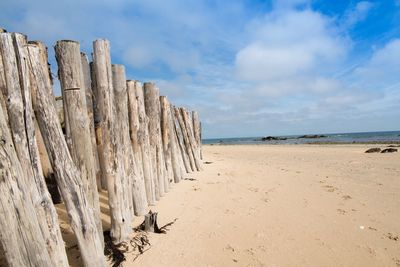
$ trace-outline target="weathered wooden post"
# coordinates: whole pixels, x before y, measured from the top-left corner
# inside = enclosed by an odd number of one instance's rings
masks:
[[[138,173],[140,173],[134,157],[130,134],[130,124],[128,108],[128,99],[127,86],[124,66],[120,65],[112,65],[113,77],[113,84],[115,95],[116,119],[116,131],[119,137],[118,148],[121,153],[125,176],[127,180],[127,187],[130,191],[130,195],[129,204],[132,208],[132,212],[136,215],[143,215],[147,213],[147,200],[145,190],[144,177]]]
[[[185,169],[187,173],[191,173],[193,171],[192,170],[188,154],[186,148],[181,127],[180,126],[179,119],[178,121],[179,111],[177,117],[176,109],[175,107],[171,105],[171,115],[173,120],[176,138],[177,139],[177,143],[179,146],[181,156]]]
[[[88,63],[90,67],[91,81],[91,86],[93,98],[94,123],[95,133],[95,137],[96,141],[98,158],[99,162],[101,189],[106,190],[107,190],[107,176],[105,172],[103,172],[104,163],[103,165],[102,160],[102,159],[101,155],[103,150],[103,146],[104,146],[102,139],[102,113],[97,102],[98,102],[97,97],[99,96],[95,95],[98,93],[96,82],[96,73],[95,71],[93,62]]]
[[[195,139],[199,157],[199,159],[202,159],[201,136],[201,128],[200,123],[199,116],[197,111],[192,111],[193,129],[194,137]]]
[[[74,164],[66,143],[63,134],[53,102],[52,90],[47,67],[47,62],[43,60],[44,51],[40,51],[40,46],[31,43],[27,48],[29,56],[29,64],[31,72],[31,82],[33,106],[52,166],[70,219],[70,224],[76,236],[82,257],[83,262],[85,266],[106,266],[102,243],[99,236],[96,223],[87,198],[78,168]]]
[[[100,216],[100,210],[99,197],[97,187],[95,158],[93,152],[89,118],[87,109],[85,88],[80,51],[80,46],[78,42],[66,40],[56,42],[55,51],[58,67],[58,72],[63,98],[63,106],[66,125],[66,138],[71,141],[68,144],[69,150],[75,164],[80,171],[82,183],[84,187],[97,227],[100,240],[103,242],[103,235],[102,224]]]
[[[160,129],[160,114],[159,95],[159,91],[153,83],[144,83],[144,93],[145,107],[146,113],[149,119],[149,136],[151,153],[150,153],[153,170],[155,184],[156,198],[157,200],[164,195],[165,189],[164,168],[164,164],[161,160],[163,152],[162,148],[160,145],[161,132]]]
[[[170,181],[181,180],[178,177],[178,170],[174,171],[173,162],[173,157],[172,152],[173,154],[172,141],[173,137],[170,131],[170,114],[169,110],[170,104],[165,96],[160,96],[161,116],[161,125],[162,141],[165,161],[168,178]],[[176,173],[177,178],[174,177]]]
[[[182,138],[184,142],[184,145],[185,151],[189,159],[190,167],[192,171],[196,171],[196,167],[195,163],[194,156],[188,135],[188,131],[185,124],[183,117],[183,115],[181,112],[180,108],[175,107],[175,115],[179,124],[179,128],[180,128],[182,134]]]
[[[0,237],[1,247],[4,252],[8,265],[12,267],[27,266],[54,266],[50,259],[45,241],[39,225],[38,219],[30,197],[23,171],[17,156],[4,114],[5,112],[0,105],[0,161],[1,165],[0,172]]]
[[[0,92],[3,96],[1,100],[0,98],[0,104],[2,107],[5,112],[7,110],[6,105],[6,100],[7,90],[5,78],[4,68],[2,59],[1,50],[0,53]],[[5,119],[8,124],[8,114],[5,114]],[[6,32],[4,29],[0,28],[0,33]]]
[[[129,197],[126,193],[120,171],[123,163],[119,161],[120,159],[117,154],[117,135],[115,127],[116,120],[115,113],[115,103],[110,52],[109,40],[100,39],[93,42],[93,67],[96,89],[95,93],[98,113],[94,116],[99,119],[97,131],[97,142],[100,148],[99,155],[101,170],[106,180],[109,200],[111,223],[111,235],[115,243],[119,243],[125,240],[131,231],[131,223],[132,215],[130,210],[126,208],[124,204]]]
[[[52,263],[61,266],[67,266],[68,262],[58,222],[57,214],[44,180],[35,133],[34,115],[30,91],[30,76],[28,63],[27,44],[26,37],[18,33],[2,33],[0,38],[1,54],[3,58],[4,67],[7,89],[7,105],[9,117],[9,122],[12,136],[16,150],[24,175],[21,179],[25,177],[31,199],[33,203],[35,210],[44,239],[47,245],[47,249]]]
[[[175,174],[176,172],[175,181],[175,182],[179,182],[183,178],[185,173],[186,173],[186,168],[183,157],[181,148],[176,129],[176,121],[173,109],[173,107],[170,103],[169,107],[170,123],[170,130],[172,139],[171,139],[173,155],[172,153],[173,158],[174,172]],[[189,163],[187,161],[188,167],[190,169]]]
[[[92,86],[91,76],[91,72],[89,63],[88,58],[85,53],[81,52],[81,62],[83,74],[84,84],[83,82],[86,99],[86,104],[89,121],[89,125],[91,141],[92,145],[92,151],[95,163],[96,177],[97,184],[97,188],[100,192],[101,186],[101,175],[98,154],[97,147],[95,130],[94,123],[94,106]]]
[[[202,163],[200,160],[200,154],[197,148],[197,144],[194,137],[194,132],[192,126],[192,119],[190,118],[190,114],[185,108],[181,108],[182,117],[187,131],[189,143],[192,151],[195,164],[197,171],[201,171],[202,169]]]
[[[154,205],[156,201],[156,196],[154,180],[155,178],[153,170],[154,169],[151,158],[151,152],[149,134],[149,120],[145,112],[144,97],[143,87],[141,83],[137,81],[128,81],[127,85],[130,110],[131,110],[130,114],[136,112],[138,114],[131,120],[139,120],[136,122],[132,122],[132,125],[139,123],[137,130],[137,141],[140,151],[140,157],[143,170],[143,174],[145,182],[146,193],[148,205]],[[134,139],[135,137],[136,127],[133,129],[131,129],[131,133]]]

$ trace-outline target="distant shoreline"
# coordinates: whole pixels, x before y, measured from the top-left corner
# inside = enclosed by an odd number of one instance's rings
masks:
[[[275,136],[267,136],[231,138],[223,138],[203,139],[202,144],[233,144],[231,145],[240,144],[400,144],[400,131],[387,131],[385,132],[372,132],[350,133],[319,134],[297,135]]]
[[[400,145],[400,140],[395,140],[397,141],[381,141],[359,142],[329,142],[319,141],[304,143],[277,143],[267,142],[251,143],[245,144],[247,143],[209,143],[201,144],[204,146],[212,146],[217,145],[215,146],[244,145],[253,145],[257,146],[260,145],[274,145],[272,146],[287,145],[318,145]]]

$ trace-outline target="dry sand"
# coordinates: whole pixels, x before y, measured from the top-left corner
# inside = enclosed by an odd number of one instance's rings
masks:
[[[128,253],[124,266],[400,266],[400,153],[365,155],[364,151],[372,145],[238,145],[234,146],[203,146],[204,161],[209,161],[203,172],[186,175],[196,180],[185,180],[175,186],[152,210],[159,212],[159,225],[178,219],[166,234],[149,234],[151,248],[133,262],[134,255]],[[101,196],[105,227],[109,226],[105,192]],[[70,259],[77,265],[75,258],[80,254],[69,240]],[[68,227],[65,223],[63,233],[68,237]],[[136,224],[140,223],[143,218],[136,218]]]

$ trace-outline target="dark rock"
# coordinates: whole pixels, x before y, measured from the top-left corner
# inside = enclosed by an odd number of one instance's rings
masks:
[[[265,141],[274,141],[279,140],[277,141],[282,140],[287,140],[287,138],[283,137],[276,137],[272,136],[268,136],[266,137],[262,137],[262,139],[260,140]]]
[[[399,151],[398,150],[394,148],[388,148],[384,149],[380,152],[383,153],[391,153]]]
[[[381,149],[379,148],[371,148],[366,151],[364,152],[367,153],[377,153],[381,152]]]
[[[297,137],[300,139],[303,138],[313,139],[320,138],[325,138],[328,136],[324,135],[305,135]]]

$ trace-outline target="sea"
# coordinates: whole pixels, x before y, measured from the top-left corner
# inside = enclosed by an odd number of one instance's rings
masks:
[[[203,139],[202,142],[204,144],[223,144],[227,145],[240,144],[306,144],[332,144],[365,143],[393,143],[400,144],[400,131],[382,131],[380,132],[367,132],[345,133],[337,133],[317,134],[324,137],[317,138],[300,138],[305,135],[293,135],[273,136],[286,140],[274,140],[262,141],[262,137],[249,137],[227,138],[221,138]]]

